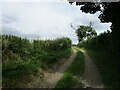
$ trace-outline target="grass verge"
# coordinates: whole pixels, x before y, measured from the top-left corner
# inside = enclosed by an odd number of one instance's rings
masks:
[[[72,88],[72,86],[74,86],[77,82],[77,78],[75,77],[79,76],[83,76],[84,70],[84,57],[82,53],[83,52],[78,51],[77,54],[76,58],[75,59],[70,66],[66,71],[64,74],[64,75],[57,83],[55,87],[56,88]],[[81,85],[80,87],[82,87]]]
[[[96,65],[100,73],[103,83],[106,89],[107,88],[120,88],[120,87],[119,83],[120,79],[118,78],[119,76],[116,66],[115,62],[113,57],[107,53],[103,51],[97,51],[89,49],[85,49],[91,57],[94,62]]]

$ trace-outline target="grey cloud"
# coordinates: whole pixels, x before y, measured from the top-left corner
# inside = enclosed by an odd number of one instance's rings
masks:
[[[2,23],[4,23],[8,24],[13,22],[17,22],[18,20],[16,16],[6,15],[3,14],[2,17]]]
[[[98,17],[100,13],[100,12],[97,13],[93,15],[84,13],[83,14],[80,10],[80,14],[74,17],[73,22],[79,25],[82,25],[80,24],[85,25],[89,25],[89,22],[93,22],[94,24],[99,23],[100,23],[100,20],[97,18],[95,17]]]
[[[20,32],[19,32],[13,28],[5,26],[2,26],[2,33],[5,34],[18,35],[20,35]]]
[[[34,34],[24,34],[19,31],[21,30],[17,30],[17,29],[5,26],[2,26],[2,34],[14,35],[19,36],[25,38],[25,37],[29,39],[34,38],[38,38],[39,36],[40,35]]]

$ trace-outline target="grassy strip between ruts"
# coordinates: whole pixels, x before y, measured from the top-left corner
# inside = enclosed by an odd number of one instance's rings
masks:
[[[76,84],[78,80],[77,81],[77,76],[83,76],[84,70],[84,57],[82,52],[78,51],[77,54],[76,58],[75,59],[70,66],[66,71],[64,74],[64,75],[57,83],[55,87],[55,89],[60,88],[71,88]],[[80,87],[82,87],[81,85]]]
[[[103,83],[106,89],[107,88],[120,88],[119,83],[120,79],[118,78],[119,76],[118,71],[115,64],[113,57],[107,53],[102,51],[97,51],[89,49],[85,49],[91,57],[94,62],[96,65],[100,73]]]

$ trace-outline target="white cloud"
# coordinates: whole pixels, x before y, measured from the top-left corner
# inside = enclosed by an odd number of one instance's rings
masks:
[[[98,13],[97,13],[94,15],[82,13],[77,6],[73,5],[68,4],[70,3],[64,2],[47,2],[29,3],[31,2],[23,3],[18,3],[12,2],[14,3],[2,3],[3,7],[3,11],[2,13],[3,19],[3,23],[5,26],[14,28],[22,34],[19,35],[26,34],[27,36],[30,35],[34,35],[32,36],[38,35],[42,39],[46,38],[46,39],[50,38],[55,38],[59,37],[66,36],[70,37],[73,41],[73,43],[77,43],[77,38],[75,35],[75,34],[74,30],[71,29],[70,24],[71,23],[72,23],[76,26],[81,24],[88,25],[90,21],[93,21],[94,23],[94,28],[97,29],[97,32],[102,32],[105,30],[109,29],[110,24],[100,24],[100,22],[98,18],[96,17],[100,14]]]

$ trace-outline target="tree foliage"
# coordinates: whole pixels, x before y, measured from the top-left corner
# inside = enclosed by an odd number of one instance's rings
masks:
[[[90,26],[86,26],[82,25],[78,26],[76,30],[76,33],[78,37],[79,42],[80,42],[85,39],[92,36],[96,36],[97,34],[95,30],[91,27],[91,23],[90,22]]]
[[[87,26],[81,25],[77,26],[77,29],[75,28],[74,27],[71,23],[71,29],[72,27],[75,31],[78,37],[79,42],[80,42],[85,39],[87,39],[87,38],[92,36],[96,36],[97,34],[93,27],[92,28],[93,23],[91,22],[90,21],[89,26]]]
[[[86,13],[90,13],[93,14],[99,11],[102,13],[100,14],[99,18],[101,21],[102,22],[112,22],[112,24],[114,20],[115,22],[118,17],[119,15],[120,17],[120,13],[118,8],[120,8],[120,2],[97,2],[99,3],[93,2],[76,2],[76,5],[78,5],[82,7],[79,9]],[[74,3],[72,2],[71,2],[69,3]],[[67,0],[69,1],[71,0]]]

